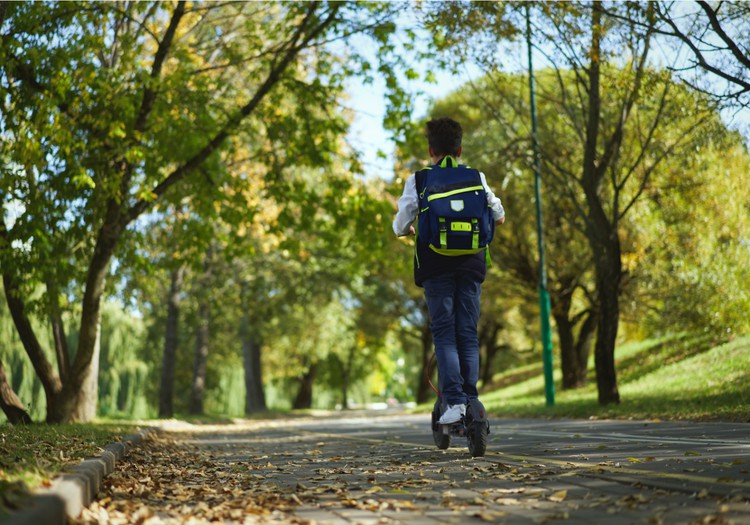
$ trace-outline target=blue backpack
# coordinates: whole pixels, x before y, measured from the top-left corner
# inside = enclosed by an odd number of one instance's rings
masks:
[[[446,156],[439,165],[424,168],[415,174],[419,203],[417,223],[417,240],[439,254],[449,256],[475,254],[487,248],[494,236],[494,221],[488,204],[486,190],[482,184],[479,171],[456,163],[452,156]]]

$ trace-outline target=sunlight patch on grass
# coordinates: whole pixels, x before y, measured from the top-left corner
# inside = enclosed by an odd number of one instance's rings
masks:
[[[594,370],[589,370],[589,384],[581,389],[564,391],[560,390],[561,376],[559,370],[555,371],[556,396],[555,405],[549,408],[545,404],[543,375],[539,375],[504,388],[482,394],[481,398],[490,413],[498,416],[571,417],[613,418],[712,419],[750,420],[750,337],[746,336],[712,348],[707,336],[692,336],[683,333],[678,337],[660,338],[617,348],[618,376],[621,404],[604,406],[598,404]]]

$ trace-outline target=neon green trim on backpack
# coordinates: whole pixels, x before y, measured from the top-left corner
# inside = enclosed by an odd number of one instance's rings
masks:
[[[478,220],[474,218],[472,221],[473,232],[472,239],[472,249],[478,249],[479,247],[479,229]]]
[[[453,222],[451,225],[451,231],[462,231],[467,232],[472,231],[472,224],[468,222]]]
[[[439,217],[439,226],[440,230],[439,235],[440,249],[447,248],[447,226],[445,218]]]
[[[473,186],[454,190],[442,193],[435,194],[428,196],[427,200],[429,202],[435,199],[448,197],[456,194],[465,193],[473,191],[479,191],[484,189],[482,185],[476,185],[478,186]]]
[[[435,252],[441,255],[449,256],[472,255],[478,253],[486,248],[472,249],[445,249],[436,247],[430,243],[429,247]]]
[[[450,155],[446,155],[441,162],[439,166],[443,168],[449,167],[447,165],[448,158],[451,162],[453,167],[459,166],[456,160]]]

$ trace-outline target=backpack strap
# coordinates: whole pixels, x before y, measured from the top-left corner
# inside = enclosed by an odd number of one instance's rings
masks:
[[[458,164],[455,158],[450,155],[446,155],[441,161],[438,165],[442,168],[451,167],[456,167],[459,165]]]
[[[427,171],[431,170],[431,167],[425,167],[415,173],[415,185],[417,190],[420,209],[420,213],[422,210],[421,209],[425,191],[426,191],[426,181]]]

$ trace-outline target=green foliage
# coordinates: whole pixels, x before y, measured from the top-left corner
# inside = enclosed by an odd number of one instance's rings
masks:
[[[245,388],[243,367],[238,355],[234,355],[233,362],[227,363],[227,359],[222,359],[219,365],[214,358],[211,362],[213,372],[208,376],[213,380],[208,386],[205,405],[205,413],[233,417],[243,417],[245,413],[245,401],[244,394]]]
[[[750,194],[744,180],[750,165],[750,156],[738,137],[727,133],[723,139],[707,140],[700,146],[696,146],[694,155],[670,160],[663,176],[655,181],[641,209],[636,211],[641,224],[637,229],[638,235],[647,236],[650,240],[642,244],[637,268],[643,279],[637,280],[643,301],[650,306],[653,314],[647,316],[646,327],[655,333],[677,329],[702,330],[717,337],[729,337],[747,332],[750,328],[747,313],[750,309],[750,299],[745,284],[750,276],[750,248],[747,241],[747,232],[750,227]]]
[[[617,166],[611,171],[622,183],[609,203],[622,213],[627,204],[642,197],[643,205],[636,205],[620,224],[626,283],[625,319],[651,330],[704,329],[713,334],[746,331],[747,295],[740,284],[747,274],[747,249],[743,234],[750,219],[747,196],[739,174],[746,172],[747,153],[734,136],[727,132],[704,96],[676,85],[663,73],[650,71],[644,81],[644,95],[637,107],[638,116],[629,121]],[[499,317],[508,298],[518,298],[533,306],[536,300],[536,236],[533,219],[533,185],[526,139],[528,107],[526,79],[521,75],[491,73],[435,103],[430,116],[451,115],[464,125],[464,161],[485,171],[489,184],[499,193],[508,211],[508,225],[500,228],[492,251],[496,262],[486,286],[498,278],[503,284],[483,295],[497,294],[497,306],[485,306],[485,314]],[[544,229],[551,294],[574,287],[591,290],[592,265],[577,202],[582,198],[571,184],[580,170],[583,149],[579,145],[582,113],[569,111],[565,101],[575,99],[571,72],[546,70],[536,73],[539,93],[539,139],[544,153],[543,186]],[[611,93],[625,88],[627,75],[607,64],[604,92]],[[654,170],[643,191],[629,170]],[[619,108],[608,103],[604,100],[604,121],[611,121]],[[650,131],[639,126],[652,121],[657,111],[662,124]],[[577,310],[589,307],[586,293],[576,296]],[[703,108],[700,117],[686,116],[683,107]],[[404,155],[419,157],[420,142],[416,142]],[[644,150],[644,134],[651,133],[652,144]],[[701,134],[691,133],[701,118]]]
[[[421,18],[423,23],[431,34],[432,44],[441,53],[436,57],[441,65],[457,67],[464,61],[472,60],[488,69],[496,67],[500,58],[497,49],[499,43],[517,38],[520,33],[518,20],[514,12],[520,7],[511,2],[442,1],[422,4]]]
[[[145,342],[145,328],[143,320],[128,313],[115,303],[108,303],[103,310],[99,378],[99,398],[98,413],[104,417],[129,417],[135,419],[146,419],[155,416],[153,399],[148,396],[148,387],[151,367],[143,360],[143,346]]]

